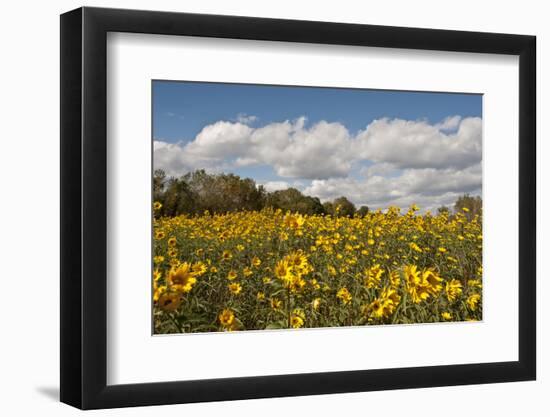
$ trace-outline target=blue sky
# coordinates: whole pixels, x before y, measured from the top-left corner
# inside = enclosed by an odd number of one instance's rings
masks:
[[[320,120],[335,121],[341,122],[353,132],[363,129],[374,119],[386,117],[412,120],[425,119],[431,122],[437,122],[450,115],[473,116],[481,117],[482,111],[480,95],[353,89],[288,87],[239,84],[154,81],[153,86],[153,136],[171,142],[186,141],[194,138],[204,126],[219,120],[235,120],[239,114],[255,115],[258,119],[258,125],[306,116],[310,123]]]
[[[254,179],[271,190],[292,186],[325,200],[333,198],[339,192],[348,192],[355,203],[381,207],[388,204],[405,205],[415,199],[429,207],[448,203],[462,192],[481,193],[481,131],[482,95],[397,91],[188,82],[153,81],[153,136],[155,143],[155,168],[162,168],[172,175],[180,175],[192,169],[204,168],[214,172],[230,172]],[[421,185],[441,176],[450,184],[434,188]]]

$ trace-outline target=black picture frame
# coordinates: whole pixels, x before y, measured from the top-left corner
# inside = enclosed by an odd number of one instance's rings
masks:
[[[536,376],[536,191],[536,38],[532,36],[288,20],[96,8],[84,7],[61,15],[61,353],[61,401],[82,409],[105,408],[351,392],[534,380]],[[107,303],[106,247],[107,243],[107,180],[106,41],[108,32],[120,32],[328,44],[514,55],[519,56],[519,301],[519,361],[505,362],[265,376],[107,386]]]

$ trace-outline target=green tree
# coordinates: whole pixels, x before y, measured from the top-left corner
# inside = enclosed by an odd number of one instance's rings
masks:
[[[203,169],[187,174],[181,179],[188,185],[191,192],[196,198],[194,202],[194,212],[203,212],[207,210],[213,213],[220,213],[241,210],[260,210],[264,205],[266,192],[262,186],[257,187],[255,182],[250,178],[242,179],[238,175],[230,174],[220,174],[214,175],[206,173]]]
[[[298,190],[294,188],[287,188],[289,189],[275,191],[267,194],[266,199],[265,206],[284,211],[298,212],[304,214],[323,214],[325,211],[319,199],[315,197],[305,196]]]
[[[342,217],[349,216],[354,216],[356,209],[354,204],[345,197],[343,196],[334,200],[332,204],[333,204],[335,214]]]
[[[199,198],[197,194],[192,191],[188,183],[182,179],[170,178],[165,185],[165,191],[162,198],[159,199],[163,205],[161,211],[161,215],[174,216],[184,213],[194,214],[198,212],[198,202]]]
[[[324,204],[323,202],[323,209],[324,207],[325,214],[332,215],[336,214],[335,213],[334,210],[334,206],[332,202],[328,201],[327,200]]]
[[[356,213],[357,215],[362,217],[366,216],[369,212],[369,207],[364,205],[362,205],[357,211]]]
[[[456,200],[454,207],[455,213],[462,212],[469,219],[467,220],[471,220],[477,215],[482,216],[482,200],[480,196],[473,197],[468,194],[465,194]]]

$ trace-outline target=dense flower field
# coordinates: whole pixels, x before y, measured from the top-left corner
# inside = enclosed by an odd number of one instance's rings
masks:
[[[259,212],[235,212],[221,215],[181,216],[171,218],[154,216],[153,298],[155,334],[173,333],[367,325],[371,324],[418,323],[449,321],[482,320],[482,234],[481,219],[467,215],[467,209],[459,214],[420,215],[415,205],[404,214],[397,208],[369,213],[364,217],[305,216],[266,209]],[[155,203],[155,213],[160,207],[160,203]]]

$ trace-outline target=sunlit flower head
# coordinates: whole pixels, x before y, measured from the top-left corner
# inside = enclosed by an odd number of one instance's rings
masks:
[[[286,215],[285,216],[283,220],[283,224],[287,227],[295,230],[300,229],[305,222],[305,217],[299,214],[290,214],[290,213]]]
[[[467,298],[466,303],[468,305],[469,309],[473,311],[477,310],[479,303],[481,299],[481,295],[476,293],[471,295]]]
[[[352,298],[352,296],[349,291],[346,287],[343,287],[337,292],[336,297],[341,300],[344,305],[346,305],[351,302]]]
[[[441,315],[442,319],[447,320],[445,321],[452,320],[452,316],[451,313],[447,312],[442,312]]]
[[[294,309],[290,317],[290,324],[292,328],[299,328],[303,326],[305,322],[305,314],[303,310],[301,309]]]
[[[180,307],[182,301],[181,298],[181,294],[177,292],[163,292],[159,297],[157,302],[159,306],[162,310],[169,311],[173,311]]]
[[[234,323],[235,317],[234,312],[230,309],[225,309],[219,314],[218,319],[221,325],[226,328],[231,328]]]
[[[157,269],[156,268],[153,272],[153,279],[155,282],[160,280],[162,276],[162,273]]]
[[[453,280],[447,281],[445,288],[446,295],[449,302],[453,302],[457,300],[460,296],[462,293],[462,285],[460,281],[456,279],[451,279]]]
[[[274,270],[275,276],[281,280],[285,281],[289,281],[292,279],[292,275],[291,268],[287,260],[281,260],[276,263]]]
[[[232,283],[228,285],[229,290],[232,294],[237,295],[241,293],[242,289],[242,288],[241,284],[237,283]]]
[[[190,292],[192,288],[197,281],[191,269],[191,265],[186,262],[179,265],[179,267],[171,269],[168,275],[168,284],[173,290],[178,291],[185,293]]]
[[[314,310],[318,310],[321,304],[321,298],[317,297],[312,302],[312,307]]]
[[[442,284],[443,280],[433,269],[429,268],[422,272],[422,282],[427,286],[429,291],[431,295],[436,295],[442,290],[443,286]]]
[[[282,306],[282,300],[280,300],[276,298],[271,298],[270,302],[271,306],[271,308],[275,310],[279,310]]]
[[[207,267],[203,262],[200,261],[195,263],[192,266],[192,271],[195,276],[200,276],[207,272],[208,268]]]
[[[376,264],[371,267],[365,270],[365,285],[369,288],[374,288],[379,286],[384,271],[379,264]]]

